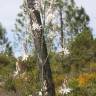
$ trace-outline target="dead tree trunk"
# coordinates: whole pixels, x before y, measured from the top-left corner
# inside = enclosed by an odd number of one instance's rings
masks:
[[[30,10],[30,22],[32,29],[32,33],[33,35],[35,48],[38,56],[39,66],[41,72],[42,74],[42,67],[43,69],[43,80],[46,80],[47,84],[47,87],[48,91],[47,89],[48,96],[55,96],[55,88],[53,83],[51,70],[48,57],[46,44],[44,36],[44,32],[43,27],[41,22],[40,11],[36,8],[40,5],[37,4],[39,4],[39,0],[27,0],[28,9]]]
[[[64,56],[64,49],[63,51],[64,47],[64,38],[63,25],[64,25],[63,22],[63,16],[62,11],[62,7],[59,7],[60,11],[59,9],[60,19],[61,31],[61,42],[62,52],[62,56]]]

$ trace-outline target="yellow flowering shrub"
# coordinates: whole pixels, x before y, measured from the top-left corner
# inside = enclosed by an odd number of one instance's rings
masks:
[[[89,79],[89,76],[85,75],[80,75],[78,78],[78,82],[80,87],[84,86],[88,83]]]
[[[88,73],[90,74],[87,73],[79,75],[78,79],[77,77],[78,83],[78,85],[81,87],[86,86],[89,82],[90,81],[91,83],[91,80],[96,79],[96,73]]]

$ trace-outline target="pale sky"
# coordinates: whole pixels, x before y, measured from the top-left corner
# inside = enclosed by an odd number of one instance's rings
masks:
[[[10,40],[13,39],[12,32],[11,31],[14,27],[15,20],[18,12],[19,11],[19,7],[21,3],[21,1],[19,0],[0,0],[0,21],[4,27],[7,31],[8,32],[8,36],[11,36],[9,38]]]
[[[14,27],[16,16],[19,11],[19,7],[21,4],[22,0],[0,0],[0,21],[6,29],[8,33],[8,36],[10,41],[14,40],[13,37],[13,35],[11,31]],[[94,33],[96,37],[96,0],[75,0],[77,5],[80,6],[82,5],[85,9],[86,13],[90,16],[90,25],[93,30],[93,35]]]
[[[9,33],[10,35],[11,33],[10,34],[11,29],[13,29],[17,13],[18,13],[19,7],[21,4],[22,0],[0,0],[0,21]],[[75,1],[78,6],[82,6],[81,5],[85,8],[86,12],[90,17],[91,18],[90,25],[93,29],[94,33],[95,34],[96,34],[95,30],[96,26],[96,0],[75,0]]]

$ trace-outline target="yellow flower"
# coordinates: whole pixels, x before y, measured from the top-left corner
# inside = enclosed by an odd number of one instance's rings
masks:
[[[90,79],[90,76],[89,76],[85,74],[84,75],[80,75],[78,79],[79,86],[82,87],[87,85]]]

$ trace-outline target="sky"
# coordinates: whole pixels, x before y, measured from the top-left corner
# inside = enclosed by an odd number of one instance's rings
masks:
[[[19,11],[19,7],[21,3],[21,1],[19,0],[0,0],[0,21],[5,29],[7,30],[9,38],[11,41],[13,38],[11,30],[15,27],[14,26],[15,21],[18,11]]]
[[[4,29],[5,27],[8,33],[8,37],[10,41],[14,41],[14,36],[12,32],[10,31],[15,28],[14,27],[14,26],[17,14],[19,12],[19,8],[22,2],[22,0],[0,0],[0,21],[4,27]],[[93,35],[95,35],[96,37],[96,0],[75,0],[76,3],[79,7],[82,6],[84,7],[86,12],[90,17],[90,25],[93,30]]]
[[[12,32],[11,31],[14,27],[15,20],[18,12],[19,12],[19,7],[21,4],[22,0],[0,0],[0,21],[6,29],[8,31],[8,35],[12,37],[9,38],[11,41],[13,37],[12,36]],[[93,30],[93,34],[95,34],[96,36],[95,28],[96,30],[96,0],[75,0],[76,4],[79,6],[83,6],[84,7],[86,12],[90,17],[91,21],[90,19],[90,25]]]
[[[7,33],[8,33],[7,36],[10,42],[12,42],[11,45],[14,45],[14,32],[13,34],[12,29],[14,29],[14,26],[17,15],[19,11],[19,7],[20,7],[22,1],[20,0],[0,0],[0,21],[5,29],[6,29]]]

